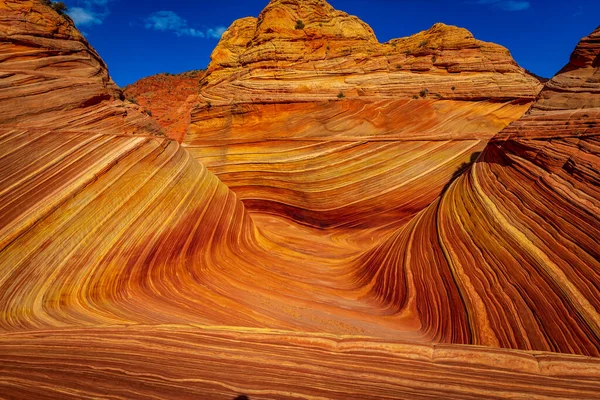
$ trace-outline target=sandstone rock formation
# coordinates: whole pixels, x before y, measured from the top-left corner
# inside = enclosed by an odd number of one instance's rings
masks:
[[[438,24],[416,35],[382,44],[378,42],[371,28],[357,18],[336,10],[324,1],[273,0],[257,18],[238,19],[225,33],[212,55],[212,61],[201,83],[199,105],[193,112],[191,125],[183,142],[186,149],[238,195],[249,210],[285,216],[301,224],[323,228],[341,227],[372,228],[407,220],[435,200],[456,171],[485,146],[487,140],[525,112],[541,88],[540,81],[518,66],[504,47],[476,40],[464,29]]]
[[[122,94],[110,78],[105,64],[83,36],[77,30],[69,20],[36,1],[7,0],[2,2],[0,21],[3,45],[0,49],[0,78],[2,82],[0,97],[0,123],[4,126],[32,129],[61,129],[81,132],[128,133],[159,133],[160,127],[140,111],[139,107],[120,101]]]
[[[428,97],[460,100],[533,100],[541,87],[539,80],[518,66],[504,47],[476,40],[467,30],[438,23],[428,30],[406,38],[392,40],[383,44],[378,42],[372,29],[358,18],[336,10],[323,0],[272,0],[257,19],[247,18],[235,22],[225,33],[212,55],[201,93],[202,99],[214,106],[250,103],[254,104],[334,100],[341,94],[350,99],[391,99],[419,97],[424,89]],[[200,108],[209,107],[201,102]]]
[[[133,84],[127,86],[123,89],[125,97],[129,100],[140,105],[150,112],[151,116],[160,124],[167,136],[179,142],[183,140],[190,122],[191,111],[196,105],[200,79],[204,75],[204,71],[200,70],[177,74],[160,74],[141,79]]]
[[[252,329],[237,330],[215,327],[163,327],[134,326],[44,331],[11,334],[10,341],[0,337],[0,361],[3,367],[3,378],[0,382],[2,393],[12,394],[16,385],[20,390],[16,396],[30,398],[80,398],[109,397],[115,398],[232,399],[244,395],[251,399],[356,398],[371,400],[388,399],[462,399],[466,398],[593,399],[597,397],[600,366],[599,359],[547,353],[510,352],[478,347],[397,343],[361,337],[338,337],[329,335]]]
[[[599,211],[598,146],[598,30],[579,45],[569,66],[545,86],[538,104],[525,116],[494,135],[524,112],[533,95],[517,82],[489,102],[467,97],[435,100],[402,98],[338,99],[274,103],[243,97],[241,101],[197,108],[183,146],[158,134],[160,128],[138,106],[124,101],[100,59],[68,21],[37,1],[0,1],[0,247],[0,393],[10,398],[83,398],[107,396],[118,398],[231,398],[244,393],[253,399],[313,397],[342,398],[496,397],[593,398],[599,391],[598,270]],[[335,20],[326,29],[341,42],[371,42],[370,28],[322,2],[299,2],[273,0],[259,19],[263,24],[259,39],[301,34],[283,22],[300,18],[308,31],[321,11]],[[221,92],[216,76],[225,88],[233,82],[223,66],[209,74],[201,95]],[[226,35],[219,48],[233,64],[245,43]],[[239,37],[249,36],[248,18],[232,27]],[[511,74],[528,82],[532,77],[520,70],[483,74]],[[461,173],[478,150],[483,152],[468,171]]]
[[[600,69],[598,64],[600,27],[579,44],[567,66],[545,86],[538,101],[524,117],[513,123],[493,138],[468,173],[459,177],[441,197],[385,242],[365,254],[357,267],[359,279],[370,286],[382,303],[401,309],[408,307],[426,318],[419,319],[432,339],[451,338],[491,346],[544,349],[561,352],[600,356],[600,324],[598,283],[600,267],[598,240],[600,234],[599,179],[600,154],[598,150]],[[451,315],[460,324],[452,324],[431,311],[432,307]],[[387,255],[401,252],[404,258],[390,260]],[[391,280],[399,282],[395,287],[383,284]]]

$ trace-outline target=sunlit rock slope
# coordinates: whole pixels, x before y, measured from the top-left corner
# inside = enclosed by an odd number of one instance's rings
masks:
[[[137,133],[154,134],[159,132],[159,126],[139,111],[139,107],[122,102],[122,93],[110,78],[105,64],[87,41],[69,20],[36,1],[6,0],[0,4],[0,29],[2,36],[2,45],[0,49],[0,125],[9,128],[45,129],[50,128],[83,132],[122,133],[133,134]]]

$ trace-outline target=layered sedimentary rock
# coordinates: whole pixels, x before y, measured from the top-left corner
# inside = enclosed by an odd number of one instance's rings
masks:
[[[120,101],[121,94],[109,81],[105,67],[101,63],[89,78],[77,78],[78,85],[96,87],[99,92],[113,90],[115,95],[91,106],[77,102],[77,91],[51,112],[49,101],[31,102],[17,119],[6,116],[0,121],[1,161],[0,287],[1,328],[6,331],[97,324],[134,324],[194,323],[322,331],[337,333],[366,333],[392,337],[398,333],[394,319],[378,321],[383,311],[357,298],[355,283],[343,278],[351,273],[345,261],[365,246],[354,239],[312,235],[295,226],[283,226],[275,220],[276,231],[265,228],[274,223],[263,217],[262,229],[258,229],[235,194],[175,142],[155,135],[155,125],[147,115]],[[56,21],[69,22],[40,3],[5,3],[11,10],[5,20],[7,38],[3,47],[19,55],[10,32],[24,31],[30,22],[25,16],[36,14],[37,26],[48,26],[46,33],[34,33],[29,40],[37,43],[38,36],[52,36]],[[93,52],[76,33],[69,33],[32,53],[41,59],[28,58],[20,71],[21,75],[36,76],[36,65],[45,64],[57,41],[64,47],[85,45],[80,56],[85,62],[52,77],[52,84],[71,85],[75,76],[94,59]],[[38,80],[14,86],[9,73],[4,77],[7,99],[38,91]],[[42,100],[54,98],[63,89],[55,88],[43,92]],[[311,265],[299,270],[298,265],[307,254],[312,259]],[[133,110],[126,117],[107,110]],[[7,101],[7,113],[17,107]],[[413,328],[400,328],[412,335]],[[89,94],[85,90],[80,96],[84,100]]]
[[[150,115],[159,123],[168,137],[181,142],[187,130],[190,120],[191,111],[196,105],[200,78],[204,75],[204,71],[200,70],[173,75],[165,73],[144,78],[124,88],[123,92],[127,100],[138,104],[148,110]]]
[[[201,84],[199,103],[192,116],[192,123],[183,142],[187,150],[234,191],[250,211],[284,216],[301,224],[321,228],[374,228],[407,220],[434,200],[458,171],[481,151],[489,138],[525,112],[541,88],[540,81],[518,66],[504,47],[476,40],[467,30],[441,24],[410,37],[379,44],[370,27],[356,17],[334,9],[325,1],[285,1],[273,0],[258,17],[238,20],[224,33]]]
[[[473,166],[450,186],[444,195],[386,241],[364,255],[357,266],[358,277],[371,287],[382,303],[401,310],[408,308],[421,315],[422,328],[435,340],[443,338],[500,347],[545,349],[567,353],[600,355],[600,298],[598,290],[600,263],[598,241],[600,237],[599,178],[599,104],[600,72],[598,63],[600,28],[580,42],[567,66],[545,86],[538,101],[527,114],[494,137]],[[442,311],[447,318],[431,312],[431,308]],[[389,253],[402,255],[390,260]]]
[[[60,15],[38,1],[2,1],[0,28],[2,34],[2,45],[0,49],[0,125],[17,128],[38,129],[52,128],[79,131],[101,131],[105,133],[159,133],[160,127],[143,113],[138,106],[120,101],[123,95],[110,78],[105,64],[87,41],[65,16]]]
[[[331,398],[390,399],[457,399],[474,398],[497,399],[555,399],[560,398],[595,399],[599,389],[600,359],[545,353],[512,352],[468,346],[412,344],[349,336],[342,338],[330,335],[250,329],[234,330],[225,328],[168,326],[161,327],[135,326],[43,331],[0,336],[0,368],[3,373],[0,389],[5,394],[28,398],[91,398],[100,397],[143,399],[154,397],[180,399],[232,399],[236,398],[265,399]],[[33,383],[28,387],[19,386],[24,380]]]
[[[227,104],[333,100],[342,93],[346,98],[373,99],[393,99],[420,96],[421,91],[434,98],[457,99],[507,99],[533,100],[540,88],[540,81],[518,66],[504,47],[476,40],[467,30],[439,23],[427,30],[410,37],[379,43],[370,27],[356,17],[334,9],[324,0],[272,0],[257,19],[247,18],[236,21],[225,33],[212,55],[207,77],[203,80],[202,97],[213,106]]]
[[[145,297],[137,290],[153,293],[150,265],[154,262],[171,269],[173,277],[182,275],[170,260],[156,261],[161,245],[172,246],[172,235],[179,237],[177,252],[166,251],[173,258],[196,253],[209,254],[215,234],[219,241],[242,240],[253,233],[252,223],[234,194],[173,141],[160,137],[158,125],[137,106],[123,102],[120,90],[111,82],[104,64],[69,20],[39,2],[22,2],[3,1],[1,23],[3,60],[0,64],[3,99],[0,103],[0,195],[2,202],[0,209],[0,307],[2,314],[2,329],[29,329],[47,326],[134,321],[181,321],[175,312],[165,320],[153,317],[150,308],[136,316],[127,299]],[[232,226],[234,237],[220,238]],[[172,296],[164,296],[167,303],[174,300]],[[122,307],[109,306],[122,301]]]
[[[102,62],[67,20],[37,2],[1,0],[0,5],[1,92],[0,117],[0,347],[1,393],[9,398],[169,397],[217,398],[246,394],[253,399],[297,397],[346,398],[486,397],[593,398],[598,390],[598,326],[598,209],[597,87],[598,31],[579,45],[569,66],[545,86],[538,105],[487,143],[491,137],[525,111],[529,97],[507,89],[494,100],[383,98],[266,104],[248,113],[235,113],[236,108],[255,104],[213,105],[198,109],[184,145],[160,136],[158,126],[138,106],[122,101]],[[353,40],[369,41],[369,29],[355,18],[331,10],[324,2],[302,4],[331,13],[338,25],[327,28]],[[268,23],[261,34],[275,36],[277,23],[296,2],[273,1],[260,18]],[[224,37],[231,55],[247,47],[243,40]],[[249,36],[248,19],[233,25],[239,37]],[[38,69],[47,65],[65,70],[48,74]],[[300,14],[306,28],[313,22],[307,15]]]

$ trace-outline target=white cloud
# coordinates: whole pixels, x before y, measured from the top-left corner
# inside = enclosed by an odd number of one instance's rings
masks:
[[[172,32],[179,36],[190,36],[195,37],[220,39],[220,38],[227,28],[220,26],[203,30],[190,27],[187,21],[174,12],[172,11],[159,11],[150,15],[143,20],[144,26],[145,28],[164,32]]]
[[[102,20],[96,16],[92,11],[87,10],[80,7],[76,7],[69,9],[68,14],[73,20],[77,26],[94,25],[101,24]]]
[[[67,13],[73,20],[78,27],[86,26],[99,25],[103,23],[105,18],[110,14],[108,7],[108,3],[113,0],[80,0],[77,7],[70,7]]]
[[[206,32],[207,36],[210,37],[217,39],[220,39],[227,28],[223,26],[220,26],[213,29],[213,28],[208,29]]]
[[[476,4],[486,5],[490,5],[494,8],[499,9],[506,11],[520,11],[528,9],[531,7],[530,1],[522,0],[478,0]]]

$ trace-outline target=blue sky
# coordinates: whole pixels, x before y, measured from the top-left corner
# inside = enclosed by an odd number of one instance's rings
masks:
[[[334,7],[358,16],[372,27],[381,43],[392,38],[407,36],[428,28],[437,21],[468,28],[478,39],[499,43],[507,47],[520,65],[541,76],[551,77],[565,64],[578,40],[596,28],[600,22],[600,1],[593,0],[328,0]],[[269,0],[168,1],[146,0],[66,0],[69,12],[79,28],[108,64],[111,75],[117,84],[123,86],[146,76],[162,72],[177,73],[207,67],[210,54],[216,45],[221,34],[235,19],[247,16],[257,16]]]

